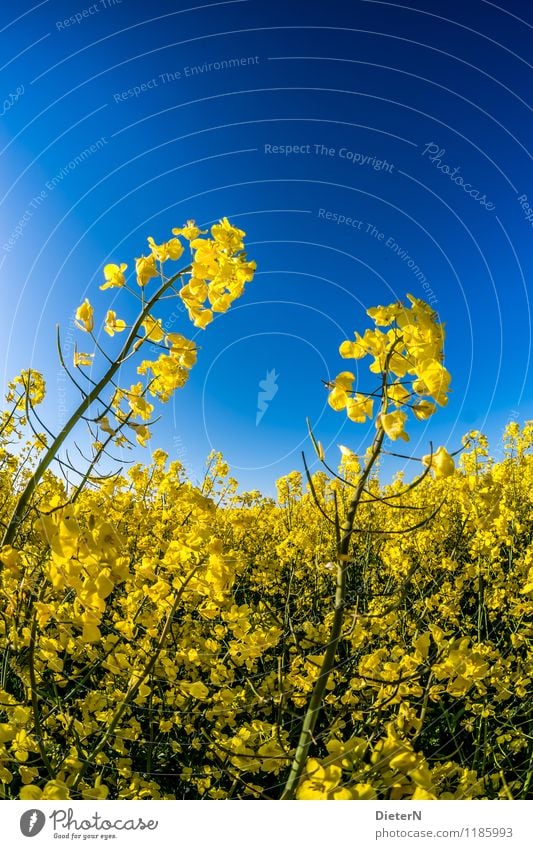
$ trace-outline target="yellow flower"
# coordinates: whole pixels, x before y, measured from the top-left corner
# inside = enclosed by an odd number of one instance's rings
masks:
[[[377,794],[371,784],[367,783],[359,783],[350,787],[351,793],[351,798],[358,800],[374,800],[377,798]]]
[[[435,478],[443,478],[453,475],[455,468],[455,464],[453,459],[443,446],[440,446],[433,456],[429,455],[422,456],[422,463],[426,466],[430,467],[434,474]]]
[[[21,561],[20,552],[14,549],[10,546],[5,546],[0,552],[0,562],[3,563],[7,571],[15,577],[19,577],[21,573]]]
[[[107,264],[104,268],[105,283],[100,286],[101,291],[102,290],[115,287],[124,287],[126,280],[123,272],[128,268],[127,264],[123,263],[119,265],[113,264]]]
[[[209,691],[207,687],[202,682],[198,681],[193,683],[183,685],[184,689],[194,698],[200,700],[206,700],[209,695]]]
[[[211,233],[216,243],[230,254],[234,254],[242,250],[244,246],[242,240],[246,233],[238,228],[232,225],[226,217],[220,219],[220,223],[211,227]]]
[[[409,437],[403,428],[407,419],[407,414],[403,411],[396,411],[394,412],[380,415],[377,420],[376,425],[382,427],[388,437],[393,440],[397,440],[399,438],[405,441],[409,441]]]
[[[437,796],[436,795],[421,787],[417,787],[411,798],[411,799],[416,800],[436,800]]]
[[[161,342],[164,338],[165,334],[162,328],[162,323],[160,319],[156,319],[149,315],[142,323],[141,325],[145,332],[145,340],[157,343]]]
[[[103,416],[97,420],[97,423],[101,429],[101,430],[110,435],[113,435],[117,432],[111,427],[108,416]]]
[[[39,773],[37,769],[33,767],[29,767],[21,765],[19,768],[19,773],[23,784],[29,784],[39,777]]]
[[[154,410],[153,405],[146,401],[146,400],[143,396],[143,387],[141,382],[131,386],[130,389],[126,394],[127,401],[133,414],[137,416],[145,421],[149,420]]]
[[[137,442],[144,448],[151,436],[149,429],[144,425],[136,424],[138,423],[129,422],[129,427],[131,427],[135,432]]]
[[[35,751],[36,747],[32,740],[25,729],[20,729],[16,734],[12,744],[12,751],[17,761],[25,763],[28,759],[29,755],[29,751]]]
[[[97,776],[93,787],[86,786],[82,789],[81,794],[83,799],[102,800],[106,799],[109,794],[109,788],[105,784],[101,784],[101,777]]]
[[[121,319],[117,319],[115,311],[109,310],[106,315],[104,329],[107,334],[112,337],[115,333],[122,332],[126,327],[126,323]]]
[[[46,393],[46,385],[43,377],[38,371],[25,369],[8,384],[9,391],[6,396],[6,400],[11,403],[16,401],[16,405],[18,409],[24,409],[26,403],[25,399],[26,393],[34,406],[42,402]],[[22,386],[24,393],[17,396],[17,387]]]
[[[412,408],[414,414],[417,419],[422,421],[427,420],[430,416],[434,414],[437,408],[432,402],[426,401],[420,401],[419,403],[415,404]]]
[[[380,306],[368,309],[367,313],[374,321],[377,326],[389,326],[395,321],[400,313],[405,312],[405,308],[400,301],[387,306]]]
[[[213,314],[211,310],[207,309],[190,309],[190,315],[193,322],[194,326],[204,329],[208,324],[212,322],[213,318]]]
[[[451,380],[451,376],[441,363],[436,360],[429,359],[422,362],[417,368],[419,379],[413,382],[413,389],[417,394],[424,395],[429,395],[441,406],[446,405],[448,400],[446,394],[449,390],[449,384]]]
[[[144,360],[137,368],[138,373],[144,375],[149,371],[153,374],[156,380],[151,381],[149,390],[151,395],[159,397],[161,401],[165,402],[169,400],[173,392],[184,385],[188,378],[188,369],[182,365],[180,359],[173,355],[172,349],[169,355],[163,354],[155,361]]]
[[[335,798],[334,794],[340,784],[342,777],[342,770],[338,765],[334,764],[323,766],[318,759],[311,758],[307,761],[306,770],[303,779],[298,788],[297,795],[297,799],[302,800],[323,800]],[[352,798],[351,795],[346,798]]]
[[[85,623],[83,626],[83,630],[81,639],[83,643],[96,643],[100,642],[101,638],[101,634],[100,630],[97,625],[90,623]]]
[[[415,297],[408,293],[406,298],[412,303],[411,312],[415,321],[424,328],[431,328],[436,327],[441,333],[443,330],[442,326],[436,322],[436,313],[430,305],[421,299]],[[401,315],[407,316],[408,310],[403,309]],[[402,324],[401,320],[399,323]]]
[[[353,397],[348,397],[346,403],[346,410],[348,418],[352,421],[359,423],[365,422],[366,418],[372,416],[373,408],[373,399],[357,394]]]
[[[210,299],[213,312],[225,313],[230,307],[232,302],[231,296],[227,292],[217,297],[210,296]]]
[[[348,393],[352,391],[352,388],[355,377],[352,372],[342,372],[329,384],[332,389],[328,397],[328,403],[334,410],[339,411],[346,407],[349,397]]]
[[[388,398],[397,406],[400,406],[404,404],[409,400],[410,396],[409,392],[401,383],[395,383],[387,388],[387,394]]]
[[[181,228],[176,228],[172,229],[172,233],[176,236],[182,236],[189,241],[191,241],[198,238],[198,236],[207,232],[207,230],[201,231],[196,225],[194,220],[188,220],[186,224]]]
[[[26,801],[33,801],[42,799],[43,794],[41,789],[35,785],[29,784],[22,787],[19,793],[19,799]]]
[[[70,798],[70,791],[68,786],[62,781],[55,779],[57,780],[48,781],[44,787],[41,798],[45,800],[65,800]]]
[[[143,256],[135,259],[136,265],[137,282],[139,286],[144,287],[150,279],[157,276],[158,272],[156,266],[156,258],[152,253],[147,257]]]
[[[73,356],[74,367],[85,366],[91,366],[94,355],[93,353],[88,353],[78,352],[76,349]]]
[[[346,340],[341,343],[339,350],[340,356],[344,358],[363,359],[370,351],[369,338],[368,334],[373,332],[367,329],[363,338],[357,333],[355,333],[355,341]]]
[[[185,338],[183,335],[176,333],[171,333],[166,335],[166,341],[171,347],[170,352],[172,356],[178,360],[179,364],[185,368],[190,369],[195,365],[197,358],[197,350],[194,342]]]
[[[94,314],[93,309],[88,299],[86,299],[78,308],[75,315],[75,323],[80,329],[86,332],[91,332],[94,327]]]
[[[158,245],[155,243],[152,237],[148,237],[148,243],[152,253],[158,261],[163,262],[168,259],[177,260],[183,252],[184,248],[177,238],[174,238],[165,243]]]

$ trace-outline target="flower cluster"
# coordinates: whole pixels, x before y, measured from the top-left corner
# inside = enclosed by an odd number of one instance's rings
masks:
[[[132,431],[139,445],[146,445],[151,436],[148,423],[154,408],[144,398],[148,394],[166,403],[176,390],[184,386],[197,359],[197,344],[180,333],[166,331],[163,319],[153,315],[152,308],[159,305],[164,294],[182,301],[194,326],[204,329],[213,319],[213,312],[226,312],[234,301],[242,295],[245,284],[253,279],[256,264],[246,259],[243,239],[246,234],[225,218],[211,228],[211,238],[204,238],[207,231],[201,231],[191,219],[184,227],[173,229],[173,238],[160,244],[148,237],[149,253],[135,259],[136,283],[142,291],[140,298],[142,308],[140,318],[131,326],[113,310],[107,310],[103,327],[105,333],[110,337],[130,331],[117,362],[125,362],[129,354],[148,344],[159,354],[155,359],[144,359],[137,365],[137,374],[146,379],[146,383],[136,383],[127,388],[118,388],[106,410],[98,419],[99,431],[94,438],[97,449],[104,445],[102,435],[106,434],[115,445],[121,446],[129,442],[122,431],[127,427]],[[104,282],[99,289],[123,288],[127,286],[127,263],[104,265]],[[78,328],[92,337],[96,344],[94,308],[86,297],[75,313],[75,323]],[[166,262],[181,259],[186,243],[191,253],[191,263],[172,277],[168,278],[164,266]],[[81,352],[75,347],[74,366],[81,369],[94,366],[95,352]],[[150,281],[159,280],[159,289],[150,296]]]
[[[384,391],[384,403],[376,419],[376,426],[381,427],[391,440],[409,440],[405,427],[409,408],[417,419],[426,420],[436,411],[436,404],[445,406],[449,389],[450,375],[443,365],[444,328],[431,308],[423,301],[408,295],[411,306],[407,307],[400,302],[369,309],[367,313],[374,321],[377,328],[388,328],[388,330],[366,330],[363,336],[355,333],[355,341],[346,340],[340,345],[339,352],[343,358],[359,360],[371,355],[370,373],[385,376]],[[373,414],[375,392],[363,393],[354,391],[355,376],[352,372],[346,371],[339,374],[330,384],[329,405],[336,410],[346,409],[347,417],[355,422],[363,422]]]
[[[225,313],[236,299],[242,295],[245,284],[253,279],[256,266],[254,262],[247,261],[243,242],[244,232],[230,224],[227,218],[223,218],[220,223],[211,227],[211,238],[200,238],[201,233],[189,223],[185,228],[173,230],[176,235],[181,235],[190,240],[190,246],[193,253],[192,271],[189,280],[181,289],[179,294],[188,311],[189,317],[195,326],[203,328],[213,320],[213,313]]]

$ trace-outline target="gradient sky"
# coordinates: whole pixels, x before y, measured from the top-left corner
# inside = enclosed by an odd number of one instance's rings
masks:
[[[340,342],[368,326],[367,307],[431,291],[432,303],[447,328],[446,363],[453,376],[450,404],[428,423],[410,426],[413,454],[426,453],[429,439],[455,450],[464,432],[477,427],[491,436],[496,451],[504,422],[532,418],[530,361],[533,212],[531,90],[533,14],[529,0],[506,0],[505,6],[483,0],[414,0],[400,4],[375,0],[282,3],[245,0],[198,4],[112,0],[28,3],[24,0],[1,14],[3,107],[0,123],[1,175],[2,383],[28,365],[44,371],[49,389],[45,410],[49,427],[57,430],[76,401],[75,390],[64,391],[55,350],[55,324],[59,321],[69,357],[75,338],[83,351],[87,340],[71,328],[74,309],[88,296],[100,320],[110,306],[126,318],[132,315],[126,292],[99,292],[105,262],[128,262],[130,273],[150,234],[160,242],[189,217],[207,225],[226,215],[247,232],[248,255],[258,262],[258,274],[242,298],[203,332],[194,330],[184,314],[159,313],[172,327],[198,339],[202,352],[188,384],[162,411],[150,448],[163,447],[198,477],[210,447],[223,451],[243,487],[272,491],[275,478],[302,465],[299,451],[309,447],[304,419],[309,416],[333,463],[338,462],[338,442],[364,449],[373,432],[328,409],[323,381],[349,366],[337,353]],[[268,374],[277,388],[258,424],[258,394]],[[472,195],[450,178],[461,174]],[[95,145],[75,168],[73,160]],[[365,386],[365,361],[358,368]]]

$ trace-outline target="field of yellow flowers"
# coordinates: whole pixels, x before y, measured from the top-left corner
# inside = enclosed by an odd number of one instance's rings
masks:
[[[329,385],[329,404],[356,422],[375,420],[375,439],[363,457],[343,447],[339,468],[328,468],[320,442],[310,434],[320,471],[296,470],[278,482],[278,499],[240,490],[222,456],[211,454],[202,486],[187,481],[182,465],[155,449],[149,463],[106,475],[98,467],[112,447],[148,441],[154,409],[185,382],[198,354],[194,343],[178,333],[167,333],[157,311],[166,297],[180,298],[195,327],[206,328],[216,312],[224,313],[252,279],[255,266],[243,253],[243,233],[224,219],[206,237],[191,221],[135,262],[137,288],[129,289],[125,264],[106,266],[102,289],[122,288],[138,300],[139,318],[130,326],[109,309],[103,330],[126,339],[118,353],[96,364],[103,351],[89,299],[79,307],[76,318],[88,352],[76,351],[73,365],[61,363],[80,388],[80,404],[59,435],[48,434],[37,410],[45,395],[45,380],[35,371],[22,372],[11,384],[0,426],[0,518],[4,535],[0,555],[0,792],[3,799],[526,799],[533,793],[532,641],[533,545],[533,426],[508,425],[501,460],[493,460],[483,435],[470,433],[455,459],[443,448],[428,451],[413,480],[379,484],[379,455],[396,440],[407,441],[409,416],[427,420],[446,400],[450,377],[442,363],[443,329],[428,306],[416,299],[368,311],[376,327],[340,345],[345,359],[370,357],[371,391],[354,390],[354,374],[344,371]],[[65,439],[80,426],[88,428],[91,453],[73,485],[71,459],[61,451]],[[180,273],[168,278],[165,263],[176,262],[187,249],[193,259]],[[120,385],[126,362],[136,364],[136,383]],[[143,348],[161,351],[156,359],[143,359]]]

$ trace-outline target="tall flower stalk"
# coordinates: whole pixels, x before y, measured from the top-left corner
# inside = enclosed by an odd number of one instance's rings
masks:
[[[429,418],[436,410],[435,403],[446,405],[450,376],[442,364],[444,331],[435,313],[422,301],[409,296],[410,308],[399,303],[367,310],[377,326],[389,328],[386,332],[379,330],[367,330],[362,338],[356,332],[354,341],[347,340],[340,345],[340,356],[359,360],[369,355],[374,358],[369,371],[380,376],[380,386],[373,392],[354,391],[355,375],[350,372],[341,372],[330,385],[329,404],[335,410],[345,409],[350,420],[361,423],[372,417],[375,399],[379,400],[380,406],[375,421],[376,433],[354,487],[342,525],[336,507],[334,523],[337,529],[338,550],[333,618],[320,668],[305,714],[290,771],[281,799],[305,798],[305,784],[302,780],[328,683],[334,667],[343,627],[346,601],[346,586],[348,571],[354,567],[350,552],[358,508],[368,495],[367,484],[372,471],[382,451],[384,438],[410,440],[405,428],[409,409],[420,421]],[[454,462],[443,446],[423,459],[424,464],[438,476],[453,472]],[[310,433],[319,458],[325,465],[323,448]],[[406,528],[405,533],[420,527],[433,517],[429,516],[412,528]]]
[[[109,364],[102,377],[95,382],[84,369],[92,368],[95,352],[82,353],[75,349],[73,366],[93,387],[86,391],[66,366],[58,337],[59,354],[62,365],[83,397],[59,433],[51,441],[18,497],[2,541],[2,546],[11,546],[31,504],[32,498],[45,472],[59,455],[67,439],[82,419],[87,422],[93,439],[93,457],[89,470],[105,455],[109,444],[120,446],[130,443],[124,432],[129,428],[137,440],[143,446],[151,436],[148,426],[154,408],[147,396],[166,402],[187,380],[189,371],[196,361],[197,349],[195,343],[178,333],[166,332],[161,319],[152,314],[168,297],[180,300],[194,326],[204,329],[213,319],[215,312],[226,312],[254,275],[255,263],[247,261],[243,242],[244,233],[225,218],[211,228],[211,238],[203,238],[204,234],[193,221],[173,230],[174,238],[157,245],[152,237],[147,238],[150,252],[135,260],[137,291],[128,288],[125,275],[127,264],[107,264],[104,268],[104,281],[100,289],[127,288],[139,301],[140,309],[118,354],[112,358],[103,350],[94,334],[94,309],[87,298],[76,310],[76,325],[90,336],[96,352],[103,354]],[[163,352],[156,360],[143,360],[137,367],[137,374],[147,377],[146,383],[139,382],[126,389],[114,382],[118,372],[141,347],[149,343]],[[19,382],[23,387],[26,421],[30,422],[34,407],[32,396],[40,374],[27,372]],[[168,260],[176,261],[185,253],[181,239],[189,243],[192,262],[169,278],[163,266]],[[126,322],[108,309],[103,330],[111,337],[128,329]],[[153,278],[159,280],[159,287],[147,298],[147,287]],[[67,468],[79,474],[84,485],[90,477],[89,472],[80,472],[67,463]],[[111,386],[112,394],[108,401],[102,400],[102,393]],[[95,403],[101,403],[101,409],[92,416],[88,415]]]

